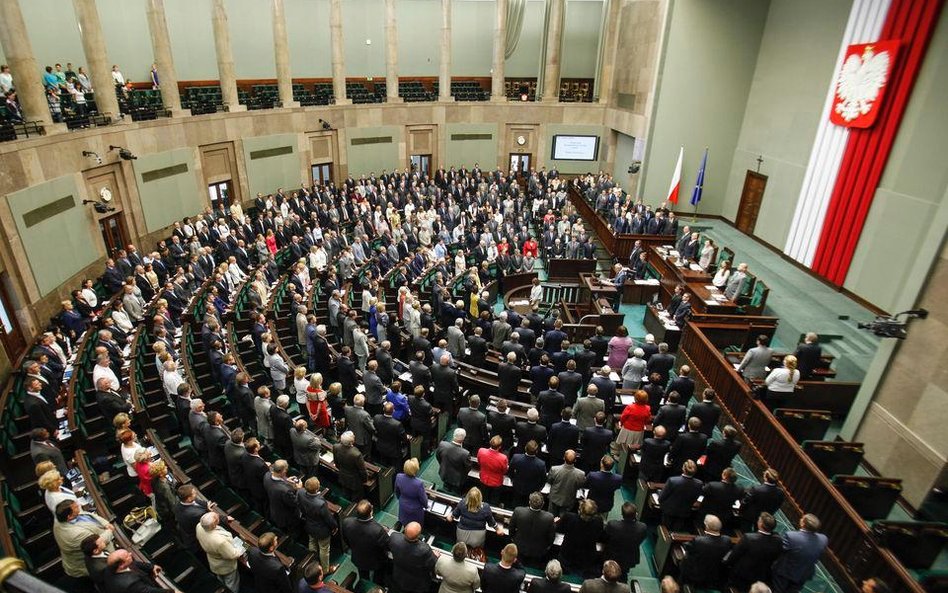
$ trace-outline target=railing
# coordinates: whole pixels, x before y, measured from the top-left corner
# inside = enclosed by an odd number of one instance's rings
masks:
[[[873,538],[866,523],[834,487],[816,465],[803,451],[792,437],[760,402],[754,400],[749,387],[702,331],[705,324],[689,323],[682,337],[679,351],[696,371],[698,387],[709,386],[714,388],[725,411],[748,444],[742,454],[757,474],[766,466],[778,471],[788,496],[784,509],[792,520],[797,520],[804,512],[816,514],[822,522],[822,532],[829,537],[829,547],[824,559],[831,573],[844,588],[855,592],[861,579],[876,577],[883,579],[893,590],[903,593],[920,593],[924,590],[890,552],[879,547]],[[706,324],[710,330],[716,328],[716,324]]]

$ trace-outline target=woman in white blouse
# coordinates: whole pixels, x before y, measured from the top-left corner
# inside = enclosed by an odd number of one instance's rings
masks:
[[[773,369],[765,380],[767,391],[766,403],[772,409],[783,407],[794,391],[800,379],[800,373],[797,369],[798,362],[796,356],[792,355],[786,355],[783,360],[783,367]]]
[[[295,391],[295,399],[298,405],[300,413],[305,413],[307,402],[307,389],[309,385],[309,381],[306,376],[306,367],[302,366],[296,366],[294,372],[294,378],[293,383]]]
[[[141,447],[137,440],[137,437],[133,431],[128,428],[120,432],[119,437],[121,444],[121,452],[122,458],[126,465],[126,469],[129,476],[137,479],[138,475],[135,469],[135,456],[137,452]]]
[[[698,264],[703,270],[707,270],[716,251],[716,248],[712,239],[706,239],[705,243],[700,253]]]
[[[120,300],[116,300],[113,305],[110,315],[117,327],[126,334],[128,334],[135,328],[128,314],[125,310],[123,302]]]
[[[730,260],[724,260],[712,279],[712,284],[716,287],[723,290],[726,285],[731,273],[731,264]]]
[[[51,512],[55,512],[56,505],[65,500],[78,500],[76,495],[71,489],[63,487],[64,480],[60,472],[54,469],[46,472],[38,480],[38,485],[44,492],[44,500],[46,505]]]
[[[83,286],[81,290],[82,295],[88,305],[94,309],[97,307],[98,301],[97,295],[93,289],[93,280],[87,279],[83,282]]]

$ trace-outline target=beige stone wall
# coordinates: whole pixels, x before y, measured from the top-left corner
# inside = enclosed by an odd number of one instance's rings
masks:
[[[610,128],[634,136],[645,136],[647,117],[601,104],[479,103],[425,103],[405,104],[314,107],[210,115],[121,124],[105,128],[64,133],[0,144],[0,197],[71,173],[80,181],[77,199],[95,198],[95,179],[114,171],[113,181],[131,241],[138,245],[140,251],[152,249],[156,241],[169,235],[169,228],[147,233],[132,164],[118,159],[117,152],[109,152],[109,145],[123,146],[139,156],[186,148],[195,150],[195,174],[202,185],[228,175],[220,170],[226,164],[240,199],[252,201],[243,144],[245,138],[283,134],[296,134],[302,180],[308,181],[311,163],[327,161],[324,147],[314,151],[313,139],[327,136],[337,181],[348,175],[347,130],[387,126],[401,127],[403,141],[419,130],[431,130],[433,137],[430,143],[434,164],[442,163],[448,124],[495,123],[500,131],[510,126],[532,130],[530,147],[537,167],[548,165],[550,140],[546,131],[548,126],[605,126],[601,142],[607,159],[611,153]],[[84,277],[98,277],[102,268],[102,260],[76,273],[59,288],[41,299],[20,242],[5,198],[0,200],[0,231],[4,234],[0,252],[0,265],[11,272],[13,297],[22,305],[15,311],[27,336],[37,333],[59,309],[59,304]],[[481,163],[482,167],[507,166],[507,153],[516,152],[515,135],[504,134],[498,145],[496,163]],[[203,157],[219,149],[227,154],[205,173]],[[409,146],[398,147],[399,168],[408,167]],[[81,152],[94,151],[105,161],[101,167]],[[327,133],[320,128],[319,118],[329,122],[335,130]],[[91,206],[87,206],[90,226],[97,223]]]
[[[637,114],[646,115],[651,112],[656,86],[655,82],[659,67],[659,62],[664,33],[666,12],[668,8],[668,0],[625,0],[620,9],[620,23],[617,40],[614,75],[615,79],[612,96],[608,98],[609,103],[618,105]]]
[[[948,421],[948,369],[945,364],[948,359],[948,271],[948,246],[945,246],[935,264],[916,306],[929,310],[928,319],[912,322],[907,340],[900,343],[886,370],[854,440],[865,443],[867,461],[884,475],[903,479],[904,497],[917,508],[942,471],[948,459],[948,433],[944,430]]]

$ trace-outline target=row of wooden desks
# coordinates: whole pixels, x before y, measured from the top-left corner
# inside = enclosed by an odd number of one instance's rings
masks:
[[[671,299],[677,285],[683,285],[691,297],[692,310],[696,313],[703,314],[735,314],[739,311],[737,304],[725,298],[722,292],[713,285],[711,276],[693,264],[681,265],[681,260],[666,247],[670,246],[649,247],[647,253],[647,260],[661,276],[659,295],[662,303],[667,306]]]

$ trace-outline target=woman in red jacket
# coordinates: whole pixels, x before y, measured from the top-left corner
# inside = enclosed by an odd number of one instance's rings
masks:
[[[644,390],[637,390],[634,395],[634,402],[625,407],[620,417],[620,431],[617,440],[618,444],[624,444],[634,449],[639,448],[643,442],[645,426],[651,423],[652,418],[648,395]]]
[[[538,257],[538,244],[534,238],[530,237],[524,243],[522,250],[523,256],[531,255],[534,257]]]

